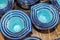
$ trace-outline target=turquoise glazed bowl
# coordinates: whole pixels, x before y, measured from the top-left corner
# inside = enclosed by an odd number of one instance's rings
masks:
[[[32,30],[31,23],[30,19],[26,13],[20,10],[10,10],[12,11],[8,11],[1,19],[2,25],[1,23],[2,28],[1,26],[1,31],[3,34],[4,35],[8,38],[15,40],[17,39],[21,39],[31,32]]]
[[[52,29],[53,28],[58,24],[59,18],[58,10],[52,5],[47,3],[41,3],[37,4],[31,7],[31,13],[30,14],[32,15],[30,15],[32,23],[34,24],[37,29],[44,30]]]

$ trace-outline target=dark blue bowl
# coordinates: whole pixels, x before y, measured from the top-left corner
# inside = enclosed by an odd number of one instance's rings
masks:
[[[42,40],[40,38],[36,37],[28,37],[23,40]]]
[[[14,0],[0,0],[0,14],[3,14],[8,11],[12,9],[13,8]]]
[[[1,31],[7,38],[14,39],[20,39],[24,37],[32,31],[31,23],[30,19],[26,13],[20,10],[13,10],[9,11],[2,17],[1,21],[2,23],[1,24],[2,28],[1,26]]]
[[[26,9],[30,9],[30,7],[40,1],[38,0],[17,0],[18,4],[23,8]]]
[[[31,15],[31,20],[33,24],[34,24],[37,29],[46,30],[54,28],[58,23],[59,19],[59,16],[58,11],[53,5],[46,3],[41,3],[37,4],[31,7],[31,11],[30,15],[31,13],[30,17]]]

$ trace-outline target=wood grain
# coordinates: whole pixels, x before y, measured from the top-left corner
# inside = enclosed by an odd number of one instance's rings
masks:
[[[33,28],[31,36],[35,36],[41,38],[43,40],[53,40],[60,37],[60,21],[57,26],[53,29],[44,31],[38,30],[33,26]],[[22,10],[28,14],[29,15],[30,14],[30,10],[24,10],[17,6],[15,2],[14,7],[14,9],[17,9]],[[5,39],[7,38],[3,36],[1,32],[0,34],[0,40],[7,40],[9,39]],[[1,13],[0,16],[1,17],[2,17]],[[48,0],[43,0],[46,1]]]

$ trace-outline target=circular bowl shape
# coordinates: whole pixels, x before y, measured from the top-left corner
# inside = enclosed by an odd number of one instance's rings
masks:
[[[56,40],[60,40],[60,38],[56,38],[58,39],[54,39]]]
[[[40,38],[36,37],[28,37],[23,40],[42,40]]]
[[[58,10],[59,8],[60,10],[60,0],[50,0],[52,4],[56,6]]]
[[[30,14],[32,22],[35,26],[36,28],[42,30],[46,30],[51,29],[57,25],[59,20],[59,15],[57,9],[52,5],[45,3],[41,3],[37,4],[31,7],[31,14],[30,12],[31,16]]]
[[[1,30],[4,35],[8,38],[13,39],[20,39],[24,37],[32,31],[31,25],[31,21],[27,14],[24,14],[26,13],[20,10],[12,10],[10,11],[9,11],[3,16],[1,20],[2,24],[0,25],[2,25]]]
[[[30,9],[31,6],[39,2],[39,0],[17,0],[17,1],[19,5],[20,6],[25,9]]]
[[[12,9],[14,2],[14,0],[0,0],[0,14],[3,14],[8,11]]]

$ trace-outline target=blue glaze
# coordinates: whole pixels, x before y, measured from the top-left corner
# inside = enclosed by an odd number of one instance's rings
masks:
[[[38,20],[42,22],[43,23],[47,23],[51,22],[52,18],[52,14],[51,14],[50,10],[44,9],[40,9],[42,10],[37,11],[37,14]]]
[[[2,9],[6,7],[8,3],[8,0],[0,0],[0,9]]]
[[[60,0],[56,0],[59,5],[60,5]]]
[[[12,40],[21,40],[19,39],[9,39]]]
[[[13,8],[14,0],[0,0],[0,14],[5,14],[5,13]]]
[[[28,37],[23,40],[42,40],[40,38],[36,37]]]
[[[57,13],[59,13],[57,9],[52,5],[47,3],[40,3],[38,4],[37,4],[31,7],[31,13],[30,14],[33,25],[34,24],[36,28],[42,30],[46,30],[54,28],[58,23],[59,19],[59,14]],[[53,10],[54,10],[54,11],[53,12]],[[45,18],[42,18],[43,17]]]
[[[5,36],[8,38],[15,40],[17,39],[21,39],[31,32],[32,31],[30,18],[28,16],[26,13],[20,10],[13,10],[9,11],[3,16],[1,20],[2,23],[1,26],[2,24],[1,31],[4,35]]]
[[[14,17],[10,19],[7,23],[7,27],[10,31],[14,33],[19,32],[23,29],[24,29],[24,23],[23,19],[22,19],[18,17]],[[17,20],[16,21],[16,19],[17,19]]]
[[[60,0],[50,0],[53,5],[56,6],[56,7],[59,11],[60,7]]]
[[[40,0],[18,0],[16,1],[20,4],[18,5],[21,5],[21,7],[26,9],[30,9],[30,6],[35,4]]]

